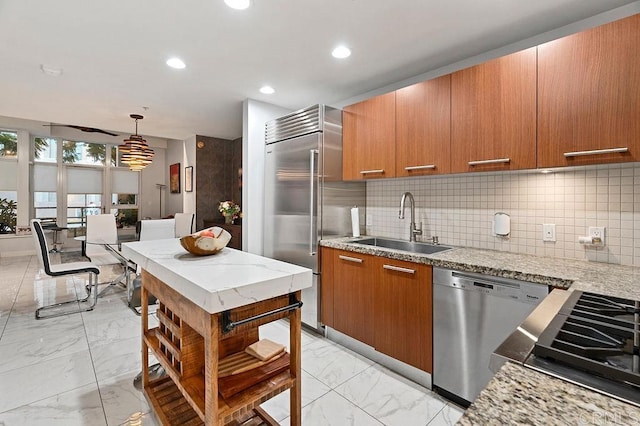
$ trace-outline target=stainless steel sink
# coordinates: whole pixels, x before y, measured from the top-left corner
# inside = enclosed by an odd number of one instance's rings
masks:
[[[351,243],[360,244],[378,247],[382,247],[410,252],[425,254],[432,254],[452,249],[452,247],[440,245],[434,245],[426,243],[414,242],[373,237],[374,238],[367,238],[356,240],[352,240]]]

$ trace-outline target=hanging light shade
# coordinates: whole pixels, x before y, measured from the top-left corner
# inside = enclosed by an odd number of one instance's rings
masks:
[[[147,166],[152,163],[152,159],[154,155],[153,149],[151,149],[143,138],[137,134],[137,123],[139,119],[143,119],[143,115],[131,114],[130,117],[134,119],[136,124],[135,134],[124,140],[124,144],[118,146],[119,151],[121,154],[121,162],[127,164],[132,171],[139,171],[143,169]]]

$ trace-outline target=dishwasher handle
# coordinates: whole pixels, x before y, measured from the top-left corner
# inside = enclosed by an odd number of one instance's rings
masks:
[[[499,287],[503,287],[507,289],[516,290],[516,291],[520,290],[520,285],[517,283],[506,283],[498,281],[495,281],[489,278],[484,279],[458,272],[453,272],[452,275],[453,280],[452,281],[453,286],[469,290],[473,290],[485,293],[491,293],[497,291]]]
[[[433,273],[433,284],[466,291],[475,292],[502,298],[515,299],[529,303],[537,303],[546,297],[548,293],[548,286],[541,284],[473,273],[468,273],[438,268],[434,268]]]

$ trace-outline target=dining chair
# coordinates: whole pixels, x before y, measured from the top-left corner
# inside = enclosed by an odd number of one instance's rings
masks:
[[[140,232],[139,241],[176,238],[176,219],[170,218],[172,219],[154,219],[142,220],[140,224]]]
[[[176,238],[176,229],[177,219],[144,219],[140,223],[139,241],[144,241]],[[136,278],[127,286],[128,301],[128,305],[137,315],[141,315],[140,305],[141,303],[140,289],[141,285],[141,268],[137,265],[136,272]],[[148,300],[148,304],[155,304],[157,300],[154,296],[150,296]]]
[[[45,237],[44,230],[38,218],[31,220],[31,230],[35,246],[40,268],[45,274],[53,278],[71,275],[77,275],[85,273],[89,274],[89,283],[86,297],[82,298],[77,297],[73,300],[53,304],[40,307],[35,312],[35,318],[38,320],[93,310],[97,302],[97,290],[96,288],[100,271],[99,265],[92,262],[77,262],[58,264],[51,264],[50,254],[47,241]],[[59,311],[47,314],[50,310],[58,309],[65,305],[74,303],[78,305],[78,309],[67,311]],[[82,309],[80,303],[87,302],[91,296],[91,292],[93,292],[93,298],[88,307]]]
[[[122,282],[126,277],[130,269],[127,261],[122,257],[115,254],[119,252],[118,245],[118,238],[116,220],[114,214],[100,214],[96,215],[87,215],[87,221],[86,240],[85,255],[94,263],[100,265],[120,265],[122,268],[122,273],[117,277],[111,281],[98,283],[99,285],[108,284],[98,295],[102,295],[106,290],[110,289],[119,284],[126,287]]]
[[[180,238],[184,236],[192,234],[193,230],[195,215],[194,213],[177,213],[174,215],[175,223],[175,237]]]

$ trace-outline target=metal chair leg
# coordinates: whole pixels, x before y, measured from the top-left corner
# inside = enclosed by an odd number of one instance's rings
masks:
[[[160,378],[166,375],[166,372],[162,366],[158,363],[157,363],[148,367],[150,381]],[[142,390],[142,378],[143,372],[141,372],[134,378],[133,383],[134,387],[138,389],[138,390]]]
[[[62,316],[89,311],[93,310],[97,302],[97,288],[93,289],[94,296],[90,306],[85,309],[81,309],[79,305],[81,303],[87,302],[91,295],[91,289],[97,286],[97,277],[93,273],[89,273],[89,287],[87,296],[81,299],[77,299],[45,306],[38,308],[35,312],[35,316],[36,320],[44,319]],[[49,310],[58,308],[65,305],[73,303],[78,304],[78,309],[72,311],[60,312],[47,315],[41,315],[41,312],[45,312]]]

